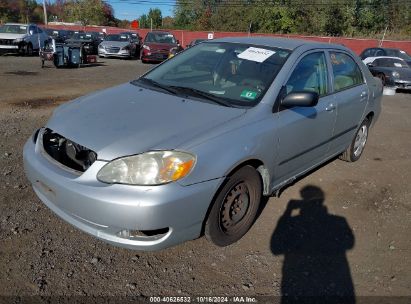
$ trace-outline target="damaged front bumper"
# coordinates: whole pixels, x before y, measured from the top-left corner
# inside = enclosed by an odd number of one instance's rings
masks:
[[[26,175],[30,181],[37,196],[53,211],[63,219],[81,230],[109,243],[123,247],[140,250],[156,250],[168,247],[200,236],[207,210],[221,182],[220,178],[188,186],[183,186],[178,183],[173,183],[157,186],[136,186],[115,184],[111,185],[100,182],[96,179],[97,172],[108,162],[97,160],[83,173],[79,175],[68,171],[44,156],[44,150],[37,139],[36,144],[30,138],[25,145],[23,155]]]

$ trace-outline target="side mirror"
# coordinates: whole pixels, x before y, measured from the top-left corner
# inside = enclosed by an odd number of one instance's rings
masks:
[[[366,65],[369,67],[373,67],[375,65],[372,63],[367,63]]]
[[[30,35],[34,35],[34,30],[31,30],[29,31]]]
[[[305,91],[301,92],[292,92],[285,96],[283,100],[281,101],[281,105],[284,107],[296,107],[294,106],[303,107],[312,107],[317,105],[319,98],[319,94],[315,92],[310,92]]]

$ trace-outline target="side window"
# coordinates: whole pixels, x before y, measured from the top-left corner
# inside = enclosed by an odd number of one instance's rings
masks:
[[[287,94],[291,92],[304,91],[308,91],[317,92],[320,96],[328,94],[328,75],[326,61],[325,56],[323,52],[318,52],[316,53],[312,53],[302,58],[295,68],[291,75],[286,84]]]
[[[370,49],[368,49],[365,51],[364,52],[361,57],[363,59],[368,58],[366,57],[371,57],[372,55],[372,51],[374,50]]]
[[[377,51],[376,49],[375,56],[375,57],[382,56],[386,55],[385,54],[383,50],[379,49]]]
[[[332,67],[334,79],[334,91],[341,91],[347,88],[354,86],[359,85],[363,83],[363,77],[360,69],[352,58],[346,54],[338,52],[330,52],[330,56]]]

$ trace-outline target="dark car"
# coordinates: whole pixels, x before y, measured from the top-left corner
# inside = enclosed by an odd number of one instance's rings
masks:
[[[207,40],[208,39],[195,39],[191,41],[186,47],[188,48],[200,43]]]
[[[56,29],[55,29],[48,28],[43,30],[48,34],[50,38],[54,39],[57,43],[63,43],[72,36],[73,32],[72,34],[71,31]]]
[[[379,77],[382,81],[383,85],[397,88],[398,89],[406,89],[411,90],[411,69],[407,63],[403,59],[396,57],[375,57],[373,61],[368,62],[367,65],[370,71],[374,76]]]
[[[135,45],[135,52],[134,56],[138,58],[140,57],[140,53],[142,42],[142,38],[138,33],[134,32],[123,32],[119,34],[121,35],[125,35],[129,36],[130,41]]]
[[[178,53],[183,49],[174,35],[168,32],[158,31],[154,31],[148,33],[145,38],[141,50],[141,59],[143,63],[148,62],[160,62],[165,60],[169,57],[170,53]]]
[[[82,48],[85,55],[97,55],[98,53],[98,45],[99,45],[101,41],[99,36],[98,33],[91,32],[87,32],[83,33],[79,32],[80,33],[75,33],[71,38],[66,40],[66,44],[72,46],[80,45]]]
[[[406,61],[409,66],[411,66],[411,55],[410,55],[406,52],[400,49],[390,48],[381,48],[377,47],[379,48],[368,48],[363,51],[360,55],[360,58],[363,60],[368,57],[376,57],[383,56],[398,57]]]

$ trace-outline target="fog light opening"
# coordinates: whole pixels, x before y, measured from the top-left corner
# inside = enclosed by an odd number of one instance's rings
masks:
[[[169,230],[168,226],[167,228],[164,228],[152,230],[132,230],[124,229],[117,233],[118,236],[122,238],[131,239],[142,238],[149,238],[147,237],[154,238],[158,238],[163,236],[167,234]]]

